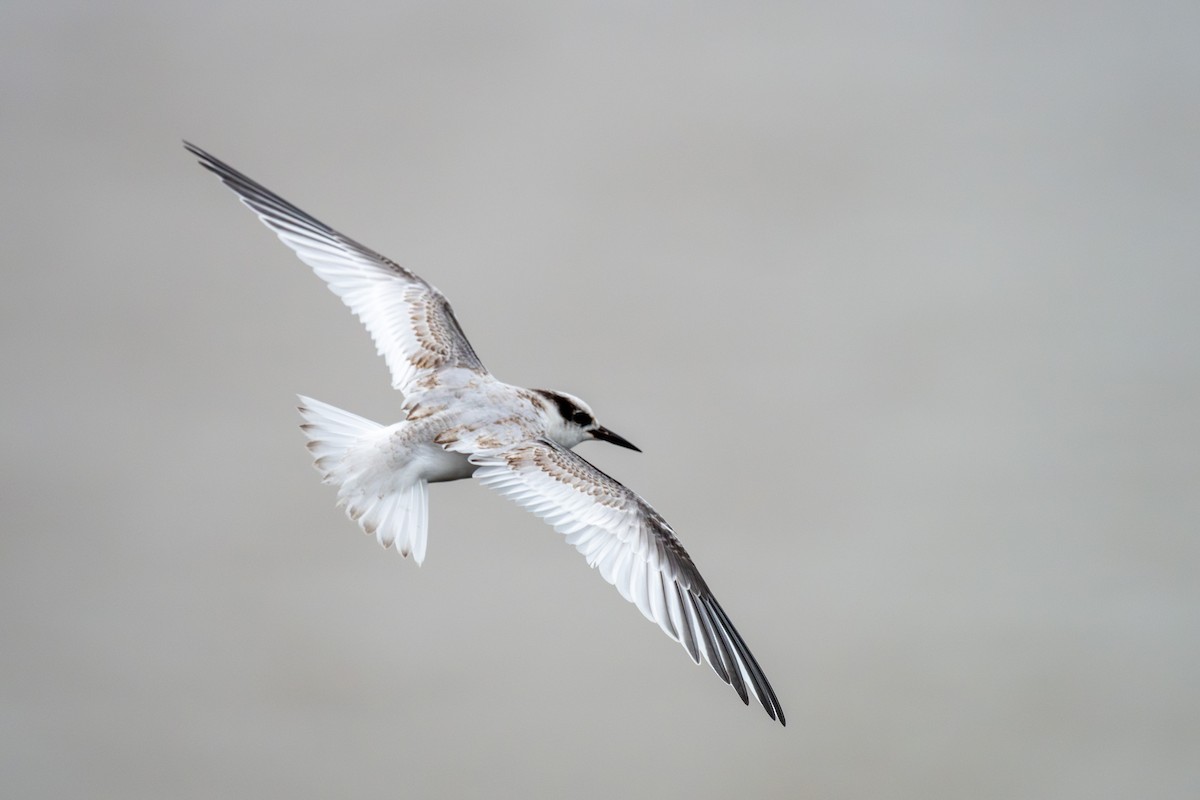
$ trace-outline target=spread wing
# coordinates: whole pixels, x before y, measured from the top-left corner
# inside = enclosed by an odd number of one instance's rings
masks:
[[[364,324],[392,373],[393,387],[409,395],[420,393],[419,380],[440,369],[456,367],[487,374],[456,319],[449,303],[439,291],[412,272],[333,229],[198,147],[185,142],[185,148],[198,157],[202,166],[216,174],[288,246],[323,279]]]
[[[695,662],[707,661],[720,678],[732,685],[746,704],[751,693],[773,719],[785,724],[784,713],[767,678],[666,521],[639,496],[574,453],[542,438],[499,451],[474,455],[470,460],[478,466],[474,478],[544,519],[577,548],[608,582],[670,637],[681,643]]]

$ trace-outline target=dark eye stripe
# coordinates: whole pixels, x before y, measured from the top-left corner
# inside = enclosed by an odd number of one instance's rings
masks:
[[[593,424],[594,420],[587,412],[582,410],[569,399],[550,390],[533,390],[556,404],[559,413],[563,419],[572,421],[582,426]]]
[[[553,399],[557,406],[559,412],[563,419],[568,420],[573,419],[575,414],[579,409],[568,399],[559,395],[554,395]]]

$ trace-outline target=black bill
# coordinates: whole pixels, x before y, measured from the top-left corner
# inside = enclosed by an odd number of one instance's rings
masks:
[[[607,442],[639,452],[643,452],[639,448],[624,438],[613,432],[603,427],[598,427],[591,432],[595,439]]]

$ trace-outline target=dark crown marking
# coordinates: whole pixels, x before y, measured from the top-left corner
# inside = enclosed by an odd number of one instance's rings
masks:
[[[595,423],[594,418],[570,399],[554,391],[541,389],[531,390],[554,403],[561,417],[565,420],[573,422],[582,427],[586,427]]]

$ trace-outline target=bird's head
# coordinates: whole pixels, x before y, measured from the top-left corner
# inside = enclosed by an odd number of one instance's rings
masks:
[[[639,452],[640,449],[627,440],[602,426],[597,422],[591,408],[579,398],[563,392],[539,389],[533,391],[546,401],[545,405],[549,419],[548,434],[556,443],[569,449],[583,441],[593,439],[607,442]]]

